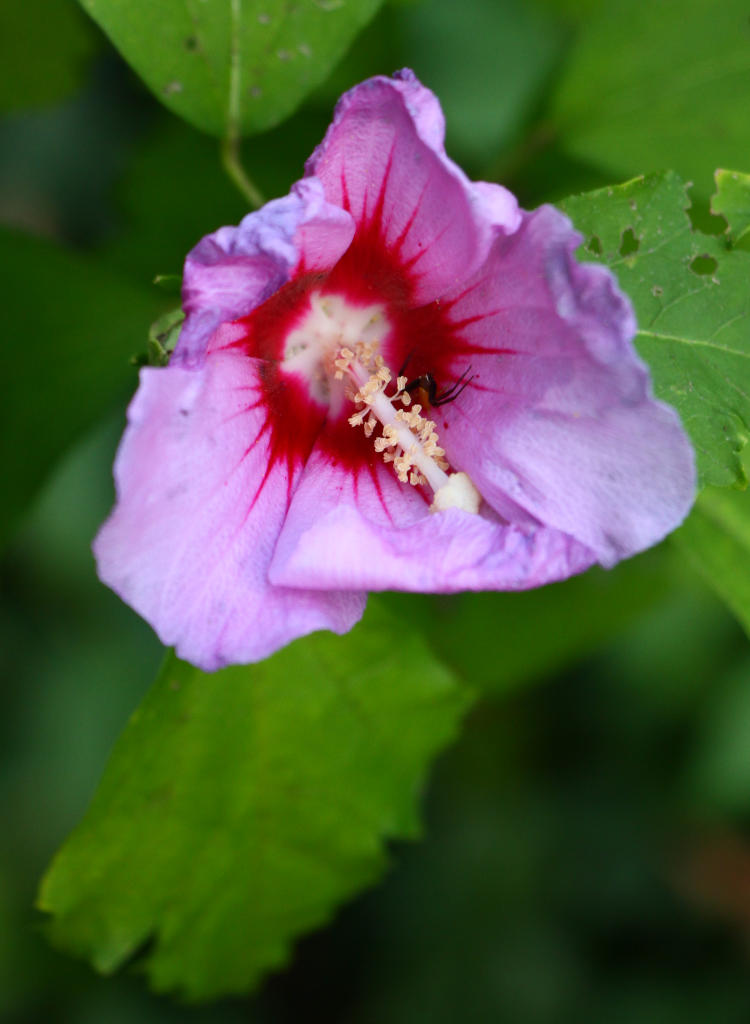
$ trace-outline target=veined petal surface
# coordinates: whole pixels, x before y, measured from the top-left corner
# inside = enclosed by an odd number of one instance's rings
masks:
[[[149,622],[166,645],[175,646],[180,656],[208,671],[226,664],[259,660],[300,635],[325,627],[339,633],[351,628],[364,610],[365,595],[345,592],[282,588],[268,583],[268,568],[287,509],[294,471],[285,461],[275,461],[263,407],[257,403],[257,364],[234,354],[216,353],[199,371],[175,367],[141,370],[141,386],[128,411],[129,424],[114,465],[118,504],[93,543],[100,577]]]
[[[414,487],[406,491],[386,466],[355,475],[338,467],[319,452],[313,452],[287,514],[270,569],[270,577],[275,583],[302,587],[386,589],[442,593],[488,589],[527,589],[567,577],[588,567],[596,560],[594,553],[565,533],[525,520],[511,525],[486,506],[478,516],[455,508],[434,514]]]
[[[686,516],[695,495],[694,454],[675,411],[653,398],[648,372],[631,345],[636,328],[631,306],[606,268],[579,264],[572,256],[581,240],[562,214],[548,206],[528,215],[514,237],[498,242],[484,268],[454,296],[446,297],[451,321],[461,324],[461,334],[470,346],[474,379],[458,401],[441,409],[442,438],[457,466],[469,473],[486,500],[495,505],[508,496],[540,521],[567,533],[592,549],[601,563],[608,566],[657,542]]]
[[[634,312],[609,271],[574,260],[580,239],[564,216],[549,206],[526,214],[502,185],[470,181],[444,152],[444,120],[437,99],[408,71],[363,82],[340,98],[332,124],[289,195],[206,237],[187,255],[183,294],[186,320],[169,368],[145,371],[116,464],[118,503],[94,544],[101,574],[182,656],[204,668],[258,659],[313,628],[348,629],[361,614],[367,590],[523,589],[570,576],[597,561],[608,566],[655,543],[684,519],[695,493],[693,452],[675,412],[653,398],[647,369],[634,351]],[[433,498],[457,472],[469,477],[466,503],[432,512]],[[388,437],[398,403],[422,414],[395,443]],[[425,442],[436,455],[419,473],[393,472]],[[381,394],[378,417],[363,402],[365,382]]]
[[[350,213],[326,201],[321,183],[315,179],[304,179],[294,185],[288,196],[269,202],[260,210],[247,215],[237,227],[224,227],[202,239],[185,258],[182,297],[186,317],[173,358],[176,363],[189,366],[200,365],[209,338],[220,325],[246,315],[272,295],[289,280],[294,271],[302,268],[308,271],[330,269],[347,249],[354,235],[355,225]]]

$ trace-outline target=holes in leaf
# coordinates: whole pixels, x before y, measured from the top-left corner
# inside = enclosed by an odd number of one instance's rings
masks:
[[[653,296],[658,298],[663,295],[663,289],[660,285],[655,285],[651,288],[651,292]]]
[[[691,205],[687,211],[693,229],[704,234],[716,236],[726,234],[728,223],[722,215],[713,213],[707,200],[694,196],[691,191]]]
[[[589,240],[586,246],[587,251],[595,255],[600,256],[603,254],[603,250],[601,242],[598,236],[594,235]]]
[[[690,264],[690,269],[696,274],[702,276],[713,275],[717,268],[717,262],[715,258],[707,255],[701,255],[695,257]]]
[[[619,251],[620,256],[626,257],[635,253],[640,249],[640,241],[635,235],[631,226],[622,233]]]

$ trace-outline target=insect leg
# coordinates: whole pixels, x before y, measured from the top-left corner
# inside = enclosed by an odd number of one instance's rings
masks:
[[[471,366],[468,366],[457,380],[453,384],[438,395],[431,399],[431,405],[437,406],[454,401],[469,384],[473,380],[476,375],[468,376],[471,370]]]

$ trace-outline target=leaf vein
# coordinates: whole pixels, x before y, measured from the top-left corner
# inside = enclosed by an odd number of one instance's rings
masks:
[[[664,341],[674,342],[712,349],[718,352],[747,359],[750,359],[750,352],[740,350],[717,344],[711,340],[690,338],[642,329],[639,329],[638,334],[641,336]]]

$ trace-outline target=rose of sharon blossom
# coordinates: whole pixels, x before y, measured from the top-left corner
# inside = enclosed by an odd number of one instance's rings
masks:
[[[260,659],[296,637],[321,628],[345,632],[361,617],[368,590],[454,591],[528,588],[570,576],[597,562],[608,566],[657,542],[684,518],[694,495],[693,453],[674,410],[653,399],[647,371],[631,347],[636,325],[631,307],[606,268],[576,263],[573,253],[582,240],[565,217],[549,205],[527,214],[500,185],[470,182],[443,152],[444,120],[437,99],[406,71],[366,81],[342,97],[326,136],[290,194],[201,240],[186,258],[183,295],[186,320],[169,367],[143,369],[115,466],[117,505],[94,542],[100,575],[184,658],[205,669]]]

